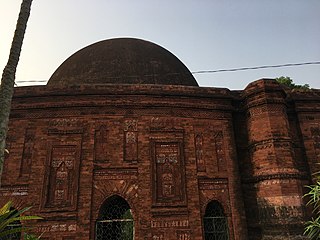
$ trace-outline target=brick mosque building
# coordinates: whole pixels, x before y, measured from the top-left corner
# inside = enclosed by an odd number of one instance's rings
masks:
[[[143,40],[123,38],[98,42],[77,52],[65,61],[50,78],[47,85],[16,88],[13,100],[7,143],[10,153],[6,158],[0,191],[0,204],[10,199],[18,206],[33,206],[30,214],[41,215],[44,219],[33,223],[35,232],[44,233],[42,239],[56,239],[60,240],[91,239],[179,240],[302,239],[303,225],[307,215],[303,199],[304,185],[311,183],[311,173],[319,170],[317,163],[320,159],[320,90],[296,91],[287,89],[270,79],[262,79],[251,83],[242,91],[233,91],[223,88],[199,87],[193,76],[180,60],[160,46]]]

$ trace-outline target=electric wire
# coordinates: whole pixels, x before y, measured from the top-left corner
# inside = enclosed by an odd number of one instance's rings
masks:
[[[233,72],[237,71],[254,70],[259,69],[274,68],[289,67],[296,66],[311,65],[315,65],[320,64],[320,61],[315,61],[317,62],[311,62],[297,63],[293,63],[274,65],[269,65],[250,67],[246,67],[227,69],[209,70],[192,71],[191,73],[194,74],[213,73],[222,72]]]
[[[294,63],[281,64],[277,65],[267,65],[250,67],[246,67],[234,68],[227,69],[209,70],[205,70],[193,71],[191,72],[193,75],[200,74],[217,73],[222,72],[231,72],[242,71],[253,70],[264,69],[273,68],[292,67],[296,66],[313,65],[319,65],[320,63],[320,61],[316,61],[312,62]],[[24,82],[33,83],[44,83],[48,81],[46,80],[19,80],[15,82],[18,83],[26,83]],[[174,74],[180,74],[178,73],[171,73]]]

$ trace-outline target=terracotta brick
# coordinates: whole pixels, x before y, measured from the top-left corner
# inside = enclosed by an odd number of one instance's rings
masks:
[[[139,85],[88,85],[77,88],[50,86],[26,87],[16,89],[13,101],[8,140],[10,155],[6,158],[1,190],[1,205],[10,198],[19,206],[33,206],[31,213],[45,217],[42,221],[34,222],[36,232],[45,232],[44,237],[48,239],[95,239],[95,226],[101,207],[109,197],[117,195],[126,200],[132,210],[136,239],[162,239],[197,240],[204,239],[203,219],[207,204],[216,199],[222,206],[228,222],[230,239],[288,239],[300,236],[306,216],[302,196],[305,190],[303,186],[311,179],[310,173],[317,171],[320,153],[320,91],[297,92],[284,89],[272,80],[263,79],[252,83],[243,91],[232,91],[225,89],[183,86]],[[163,163],[170,162],[168,169]]]

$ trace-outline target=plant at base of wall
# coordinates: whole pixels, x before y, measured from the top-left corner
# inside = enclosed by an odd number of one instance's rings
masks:
[[[17,210],[13,208],[12,203],[13,202],[9,201],[1,208],[0,209],[0,239],[11,239],[10,236],[15,235],[13,234],[24,232],[30,229],[31,228],[23,227],[20,222],[21,221],[25,221],[42,219],[41,217],[37,216],[33,216],[21,215],[30,209],[32,207],[27,207],[20,210]]]
[[[34,240],[41,239],[42,234],[39,236],[38,237],[32,234],[24,233],[24,240]]]
[[[317,172],[317,175],[315,184],[308,186],[306,186],[309,190],[310,191],[303,196],[306,197],[310,198],[310,199],[307,204],[308,205],[313,207],[313,212],[316,217],[311,219],[311,220],[306,222],[305,225],[306,225],[304,233],[306,235],[311,239],[320,239],[320,177]]]

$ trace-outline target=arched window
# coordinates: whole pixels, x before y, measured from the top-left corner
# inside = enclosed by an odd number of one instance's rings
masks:
[[[203,218],[204,230],[205,240],[227,240],[229,239],[227,218],[224,213],[223,209],[221,205],[218,201],[212,201],[208,203],[208,204],[205,211],[204,220]]]
[[[134,240],[134,223],[130,207],[128,203],[121,197],[117,196],[112,196],[105,201],[101,207],[99,214],[99,217],[96,223],[96,233],[95,240]]]

